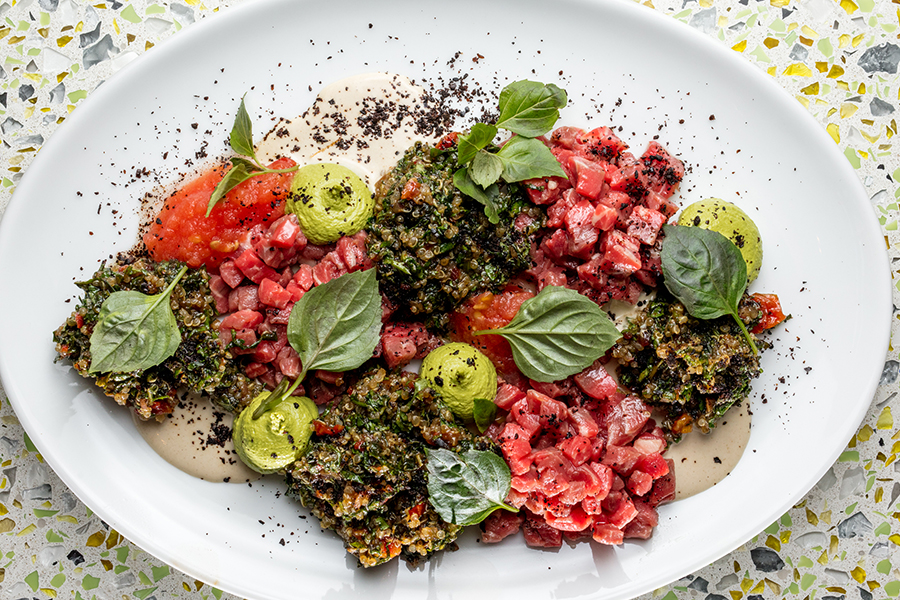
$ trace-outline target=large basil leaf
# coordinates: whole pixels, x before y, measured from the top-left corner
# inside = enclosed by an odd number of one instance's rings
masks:
[[[288,341],[300,357],[302,371],[299,382],[309,370],[344,371],[358,367],[371,357],[377,344],[381,328],[381,300],[374,268],[346,274],[309,290],[292,308],[287,331]]]
[[[735,320],[755,353],[757,349],[739,316],[738,305],[747,285],[747,267],[739,249],[726,237],[717,232],[697,227],[667,225],[662,228],[665,234],[660,255],[664,281],[667,288],[685,307],[692,316],[705,320],[731,315]]]
[[[465,526],[479,523],[497,509],[505,509],[515,513],[517,509],[505,503],[511,485],[511,473],[505,461],[493,452],[470,450],[460,455],[445,449],[426,449],[428,478],[427,487],[431,504],[444,520],[455,524]]]
[[[499,99],[500,114],[496,126],[526,137],[537,137],[550,131],[559,117],[559,110],[567,105],[567,96],[565,91],[553,84],[546,84],[525,80],[510,83],[502,90]]]
[[[149,296],[136,291],[117,291],[109,295],[101,306],[96,324],[90,338],[91,363],[89,372],[131,372],[146,369],[160,364],[175,353],[181,341],[181,334],[169,301],[172,289],[188,270],[185,265],[163,292]]]
[[[554,176],[567,177],[556,158],[545,144],[536,139],[513,136],[500,150],[498,155],[502,162],[502,178],[508,182],[516,182],[533,178]]]
[[[510,344],[515,364],[523,374],[533,380],[541,382],[557,381],[584,370],[614,345],[621,335],[607,314],[594,302],[572,289],[548,285],[538,295],[523,302],[517,314],[509,324],[501,329],[476,332],[476,335],[495,334],[503,336]]]
[[[496,155],[480,149],[475,155],[468,169],[469,174],[474,182],[485,190],[498,181],[504,170],[504,164],[501,158]]]

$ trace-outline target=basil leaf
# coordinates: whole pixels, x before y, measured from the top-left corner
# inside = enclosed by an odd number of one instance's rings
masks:
[[[483,150],[479,150],[471,162],[468,171],[474,183],[485,189],[498,181],[504,169],[503,161],[496,155]]]
[[[232,130],[230,136],[230,144],[233,150],[237,153],[246,156],[255,157],[255,150],[253,142],[252,127],[252,122],[245,106],[244,98],[242,97],[240,105],[234,121]]]
[[[101,306],[96,324],[90,338],[91,364],[88,372],[131,372],[146,369],[160,364],[175,353],[181,341],[181,334],[169,301],[172,290],[187,271],[186,265],[162,293],[149,296],[136,291],[117,291],[109,295]]]
[[[757,349],[739,316],[738,305],[747,285],[747,267],[739,249],[728,238],[717,232],[697,227],[667,225],[662,226],[665,234],[660,255],[664,280],[667,289],[685,306],[689,314],[697,318],[707,320],[729,315],[734,318],[755,353]]]
[[[445,449],[426,449],[429,499],[436,512],[446,521],[463,526],[477,524],[498,509],[505,509],[515,513],[517,509],[505,503],[511,485],[511,473],[505,461],[492,452],[471,450],[460,455]]]
[[[453,178],[454,186],[463,193],[473,198],[477,201],[485,206],[484,212],[492,224],[499,224],[499,208],[497,203],[499,198],[499,186],[495,183],[486,188],[481,187],[473,181],[468,172],[468,168],[464,167],[455,172]]]
[[[233,166],[225,175],[217,185],[209,199],[207,211],[205,216],[208,217],[214,208],[228,192],[238,185],[258,174],[261,172],[256,165],[245,159],[234,157],[231,160]]]
[[[508,182],[515,182],[538,177],[560,176],[567,177],[556,158],[547,146],[537,139],[514,136],[501,148],[497,156],[501,159],[503,167],[502,178]]]
[[[621,335],[607,314],[594,302],[573,290],[555,286],[546,286],[538,295],[523,302],[517,314],[507,326],[495,330],[477,331],[475,335],[495,334],[503,336],[510,344],[515,364],[526,377],[539,382],[548,382],[560,380],[584,370],[614,345]]]
[[[497,127],[492,125],[481,123],[475,123],[470,130],[468,134],[459,135],[457,139],[457,146],[458,152],[457,163],[460,167],[473,159],[478,150],[482,150],[492,142],[497,133]]]
[[[358,367],[372,356],[378,341],[381,328],[381,297],[375,275],[375,268],[346,274],[309,290],[292,308],[287,329],[288,341],[300,357],[302,369],[300,380],[310,370],[344,371]]]
[[[565,91],[552,84],[522,80],[508,85],[500,92],[499,103],[500,113],[496,126],[527,137],[537,137],[550,131],[559,117],[559,110],[567,105],[567,96]]]
[[[493,422],[496,415],[497,406],[492,400],[481,398],[474,398],[474,409],[473,413],[474,421],[480,433],[484,433]]]

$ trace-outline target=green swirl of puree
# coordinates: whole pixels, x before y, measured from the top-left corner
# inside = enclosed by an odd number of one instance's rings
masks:
[[[363,229],[373,213],[374,197],[364,181],[349,169],[340,165],[327,163],[315,163],[299,169],[293,179],[291,193],[286,209],[297,216],[301,229],[311,243],[319,245],[335,242],[343,236],[352,235]]]
[[[319,417],[317,408],[310,398],[289,396],[273,407],[269,407],[257,419],[253,416],[269,398],[271,394],[267,391],[257,396],[236,418],[233,429],[233,440],[237,454],[246,465],[259,473],[268,474],[277,472],[296,460],[306,448],[312,433],[312,421]]]
[[[474,347],[466,343],[454,342],[439,347],[429,353],[422,362],[421,375],[440,396],[455,415],[467,421],[473,421],[475,400],[479,398],[492,401],[497,393],[497,374],[494,366],[486,356]]]
[[[723,235],[732,241],[740,251],[747,266],[748,283],[753,282],[759,274],[761,266],[763,253],[762,244],[759,230],[751,218],[742,210],[732,203],[716,198],[708,198],[694,203],[684,208],[678,220],[678,224],[684,226],[692,226],[714,231]]]

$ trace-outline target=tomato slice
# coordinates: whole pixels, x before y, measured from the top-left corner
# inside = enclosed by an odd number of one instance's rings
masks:
[[[766,294],[756,293],[751,296],[760,306],[763,314],[759,324],[750,331],[755,334],[774,327],[783,322],[786,318],[782,310],[779,298],[776,294]]]

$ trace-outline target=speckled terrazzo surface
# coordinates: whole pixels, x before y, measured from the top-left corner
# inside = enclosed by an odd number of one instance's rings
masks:
[[[894,274],[894,305],[900,305],[898,213],[900,154],[895,148],[900,104],[900,2],[847,0],[740,0],[723,2],[670,0],[646,3],[647,7],[696,27],[773,77],[822,124],[857,172],[871,199],[871,208],[882,224]],[[900,423],[893,422],[900,405],[897,391],[898,355],[893,343],[884,364],[882,382],[862,426],[832,469],[799,504],[735,552],[675,583],[645,596],[667,600],[687,598],[883,598],[900,596],[900,446]],[[0,0],[0,213],[4,209],[20,177],[39,148],[93,90],[131,60],[152,49],[158,42],[234,3],[192,0],[181,2],[84,3],[79,0]],[[0,387],[0,600],[27,598],[102,598],[229,597],[220,591],[177,572],[124,539],[79,502],[45,463],[26,435]],[[892,340],[896,342],[899,322],[894,319]]]

